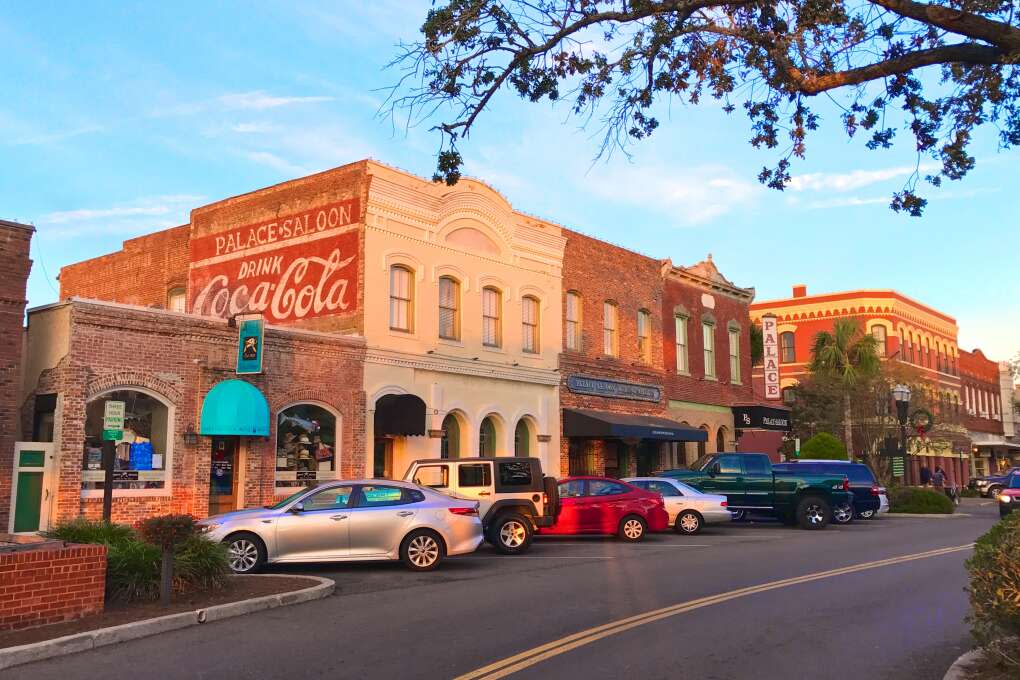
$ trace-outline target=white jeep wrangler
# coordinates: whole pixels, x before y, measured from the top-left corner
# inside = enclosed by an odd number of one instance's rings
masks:
[[[479,508],[486,539],[498,550],[506,554],[516,554],[526,551],[530,546],[535,529],[553,525],[557,513],[558,497],[556,478],[543,476],[540,459],[535,458],[509,457],[455,459],[426,459],[413,461],[402,479],[446,493],[479,501]]]

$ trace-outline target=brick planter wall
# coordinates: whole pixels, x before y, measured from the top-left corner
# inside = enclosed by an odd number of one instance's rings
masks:
[[[102,612],[104,604],[107,548],[100,545],[67,545],[54,543],[31,549],[22,549],[0,553],[0,631],[23,629],[70,620]]]

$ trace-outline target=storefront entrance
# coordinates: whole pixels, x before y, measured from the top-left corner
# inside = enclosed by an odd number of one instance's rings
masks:
[[[638,477],[649,476],[661,469],[660,448],[660,443],[656,441],[642,440],[637,447],[636,465]]]
[[[238,460],[239,437],[212,437],[212,457],[210,471],[209,514],[214,515],[232,511],[237,509],[237,493],[239,477]]]

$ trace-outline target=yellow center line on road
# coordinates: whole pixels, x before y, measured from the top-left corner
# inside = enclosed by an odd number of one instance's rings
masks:
[[[859,564],[755,585],[680,603],[629,617],[581,631],[501,660],[457,677],[455,680],[497,680],[554,657],[609,636],[637,627],[700,608],[717,604],[749,595],[842,575],[944,555],[971,549],[974,543],[943,548]]]

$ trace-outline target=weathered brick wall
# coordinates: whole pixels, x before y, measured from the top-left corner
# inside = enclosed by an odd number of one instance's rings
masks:
[[[31,267],[30,252],[30,241],[34,230],[30,227],[0,220],[0,339],[0,436],[0,530],[6,531],[9,519],[11,486],[13,467],[14,443],[18,439],[19,411],[17,396],[20,390],[24,309],[26,305],[26,286]]]
[[[185,445],[182,435],[190,425],[199,430],[201,404],[208,391],[219,381],[235,377],[237,331],[222,321],[141,308],[73,301],[70,353],[55,367],[42,373],[35,393],[58,392],[62,397],[58,459],[59,478],[54,523],[83,515],[94,518],[101,515],[102,498],[81,498],[82,453],[87,402],[111,389],[137,386],[153,391],[174,407],[171,495],[154,496],[114,496],[113,520],[132,523],[148,516],[170,512],[188,513],[200,517],[208,514],[211,439],[200,436],[198,445]],[[265,340],[265,374],[245,377],[266,395],[272,415],[269,439],[249,438],[243,502],[246,507],[266,504],[274,499],[276,413],[285,406],[300,401],[317,401],[339,412],[340,476],[359,476],[365,467],[363,370],[364,342],[357,338],[268,328]]]
[[[0,630],[16,630],[66,621],[102,612],[104,603],[107,548],[101,545],[67,545],[0,553]]]
[[[71,296],[145,306],[166,307],[168,291],[172,288],[186,286],[188,274],[188,248],[190,225],[184,225],[125,241],[120,251],[62,267],[60,274],[60,297],[65,300]]]

